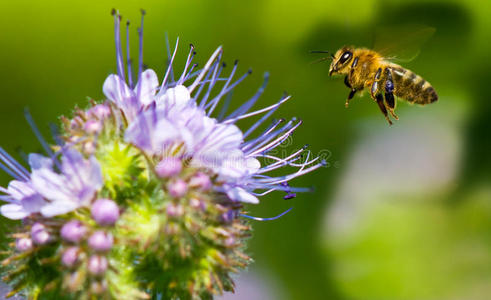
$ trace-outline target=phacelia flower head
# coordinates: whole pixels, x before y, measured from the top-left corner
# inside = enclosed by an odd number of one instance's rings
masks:
[[[2,216],[23,221],[12,235],[14,246],[2,264],[5,280],[13,285],[12,294],[21,293],[30,298],[45,294],[47,298],[116,299],[208,299],[225,291],[233,291],[234,284],[230,274],[248,265],[252,260],[244,253],[247,239],[251,234],[248,220],[273,220],[287,213],[290,209],[273,218],[259,218],[243,214],[244,205],[260,203],[261,196],[277,191],[285,201],[308,189],[289,186],[292,180],[322,166],[324,162],[310,155],[305,146],[285,157],[275,156],[275,150],[303,123],[297,119],[268,121],[272,114],[291,97],[284,95],[274,104],[259,109],[253,108],[266,87],[269,75],[265,74],[263,83],[255,94],[232,111],[228,111],[232,90],[252,72],[237,76],[238,66],[235,62],[229,73],[221,60],[223,49],[218,47],[200,69],[193,61],[195,54],[192,44],[182,72],[175,70],[173,64],[178,48],[178,40],[163,73],[143,68],[143,15],[138,33],[140,49],[136,66],[132,64],[129,51],[129,21],[126,26],[126,47],[122,46],[120,34],[122,17],[114,11],[117,73],[108,76],[102,87],[106,100],[98,101],[91,100],[87,108],[75,110],[72,116],[61,118],[61,134],[55,137],[56,145],[50,146],[42,137],[30,115],[26,114],[29,123],[47,154],[30,154],[28,170],[0,147],[0,167],[14,178],[6,188],[0,187],[0,200],[6,202],[0,209]],[[253,125],[243,131],[239,121],[255,117]],[[295,171],[278,176],[282,167]]]

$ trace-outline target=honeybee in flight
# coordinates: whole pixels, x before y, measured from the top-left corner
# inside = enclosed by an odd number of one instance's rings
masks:
[[[364,90],[365,88],[369,90],[371,98],[376,101],[381,111],[390,125],[393,125],[389,117],[389,113],[394,119],[398,120],[398,116],[394,112],[396,105],[396,101],[394,96],[404,99],[410,103],[423,105],[438,101],[438,96],[431,84],[415,73],[399,65],[392,62],[377,51],[364,48],[357,48],[345,46],[337,51],[333,56],[331,53],[332,61],[329,71],[329,75],[345,75],[344,82],[350,91],[345,104],[347,108],[350,101],[356,93]],[[315,53],[326,53],[326,51],[311,51]]]

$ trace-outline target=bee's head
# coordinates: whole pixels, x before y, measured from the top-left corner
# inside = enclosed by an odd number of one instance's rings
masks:
[[[353,48],[349,47],[344,47],[340,49],[331,57],[333,58],[329,71],[329,75],[338,74],[347,74],[349,69],[349,65],[353,58]]]

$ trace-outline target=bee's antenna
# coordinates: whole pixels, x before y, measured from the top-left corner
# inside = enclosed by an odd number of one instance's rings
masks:
[[[329,53],[329,51],[321,50],[311,50],[310,53]]]
[[[322,62],[330,59],[330,57],[323,57],[321,58],[316,60],[310,63],[310,64],[314,64]]]

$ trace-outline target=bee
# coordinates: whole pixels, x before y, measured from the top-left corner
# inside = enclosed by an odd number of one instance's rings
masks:
[[[348,107],[350,100],[354,97],[356,93],[368,89],[371,97],[378,105],[381,111],[390,125],[393,125],[388,114],[398,121],[399,117],[394,112],[396,105],[395,96],[403,99],[413,104],[425,105],[434,102],[438,100],[438,96],[431,84],[415,73],[401,66],[390,61],[376,51],[364,48],[357,48],[345,46],[337,51],[332,57],[332,61],[329,71],[329,75],[345,75],[344,83],[351,90],[344,105]]]

